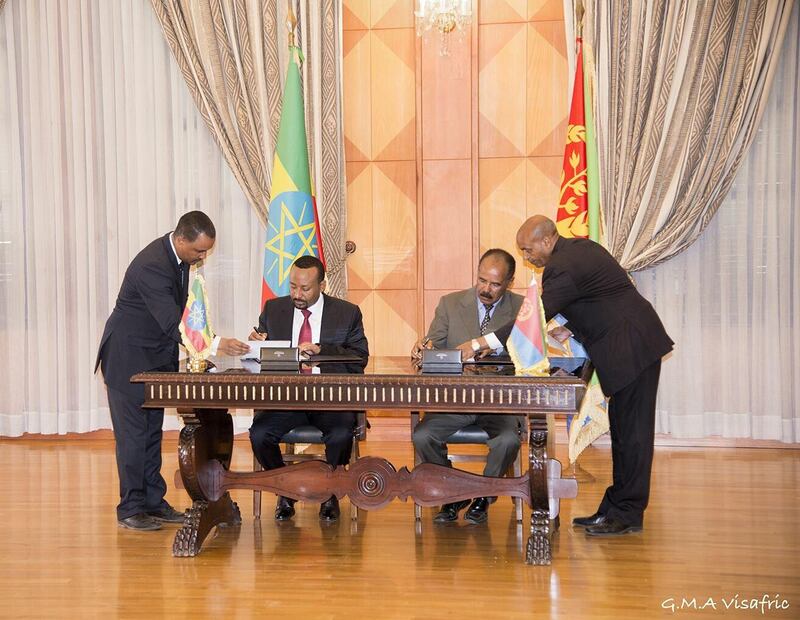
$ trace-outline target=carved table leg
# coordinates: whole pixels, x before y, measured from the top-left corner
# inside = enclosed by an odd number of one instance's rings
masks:
[[[193,502],[182,527],[176,534],[173,546],[173,555],[177,557],[190,557],[198,554],[207,535],[216,526],[241,524],[240,510],[227,492],[215,500],[211,499],[204,486],[202,477],[198,475],[210,461],[217,461],[226,471],[230,466],[233,444],[233,425],[231,416],[224,410],[204,410],[178,409],[185,425],[180,434],[179,463],[183,483]]]
[[[542,565],[550,565],[552,560],[551,551],[551,533],[549,516],[549,504],[547,484],[547,455],[546,451],[547,433],[547,424],[545,415],[531,414],[529,418],[529,477],[532,509],[531,520],[531,533],[527,543],[525,560],[527,564]]]

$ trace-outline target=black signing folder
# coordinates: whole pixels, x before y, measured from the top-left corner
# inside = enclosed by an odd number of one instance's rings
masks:
[[[422,349],[422,372],[426,374],[460,374],[463,370],[461,358],[461,351],[457,349]]]
[[[300,368],[301,357],[298,347],[283,347],[279,348],[262,348],[260,352],[261,371],[280,371],[291,370],[296,371]]]

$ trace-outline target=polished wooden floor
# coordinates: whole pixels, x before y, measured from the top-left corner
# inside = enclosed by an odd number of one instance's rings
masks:
[[[381,511],[363,513],[356,527],[347,519],[326,528],[318,523],[316,506],[302,504],[294,521],[277,525],[271,518],[275,498],[265,494],[264,519],[253,520],[251,493],[234,492],[244,517],[241,527],[220,530],[199,557],[178,559],[170,556],[174,527],[147,534],[118,529],[114,515],[118,487],[112,441],[4,440],[0,442],[0,517],[4,526],[0,542],[0,616],[18,618],[203,617],[364,618],[622,618],[735,616],[800,618],[800,536],[798,532],[800,461],[796,450],[738,449],[656,449],[652,498],[643,533],[618,539],[590,540],[580,531],[565,526],[556,537],[555,560],[551,567],[525,566],[521,559],[528,526],[517,527],[507,497],[491,507],[489,524],[435,526],[427,509],[420,527],[415,527],[411,505],[396,502]],[[562,523],[594,510],[611,475],[608,448],[590,448],[581,463],[598,481],[581,485],[578,498],[562,502]],[[398,467],[412,461],[409,443],[366,442],[364,452],[387,457]],[[173,445],[165,445],[164,472],[170,482],[169,501],[182,509],[187,497],[170,483],[177,461]],[[236,441],[234,469],[246,469],[252,461],[246,442]],[[743,610],[735,607],[763,597],[780,602],[783,609]],[[694,597],[698,609],[679,608]]]

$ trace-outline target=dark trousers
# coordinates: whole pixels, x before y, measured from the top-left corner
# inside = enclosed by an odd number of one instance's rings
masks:
[[[257,410],[249,432],[253,452],[265,470],[281,467],[285,466],[279,446],[282,437],[297,426],[312,425],[322,432],[325,448],[326,462],[332,466],[345,465],[350,461],[356,416],[355,412],[318,413],[298,411],[280,412]]]
[[[661,359],[646,368],[631,384],[611,396],[609,404],[609,417],[612,446],[613,483],[606,491],[598,511],[627,525],[642,526],[643,514],[649,499],[651,470],[653,457],[656,397],[660,373]]]
[[[167,487],[161,472],[162,459],[161,454],[162,429],[164,409],[143,409],[143,398],[137,398],[107,386],[108,398],[116,446],[116,459],[120,485],[120,502],[117,508],[117,519],[124,519],[142,512],[155,511],[168,506],[164,499]]]
[[[520,416],[502,415],[446,414],[427,413],[413,431],[412,440],[422,463],[432,463],[447,466],[452,466],[447,457],[448,453],[446,441],[454,432],[471,425],[476,425],[485,431],[489,437],[488,443],[489,451],[483,476],[502,477],[515,460],[520,448]]]

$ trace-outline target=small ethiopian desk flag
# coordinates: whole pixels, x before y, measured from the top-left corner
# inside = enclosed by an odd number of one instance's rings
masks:
[[[196,274],[190,288],[186,304],[179,327],[183,343],[189,354],[190,361],[189,366],[189,371],[201,371],[205,366],[205,360],[209,357],[214,337],[214,333],[209,321],[209,308],[204,279],[201,275]]]

